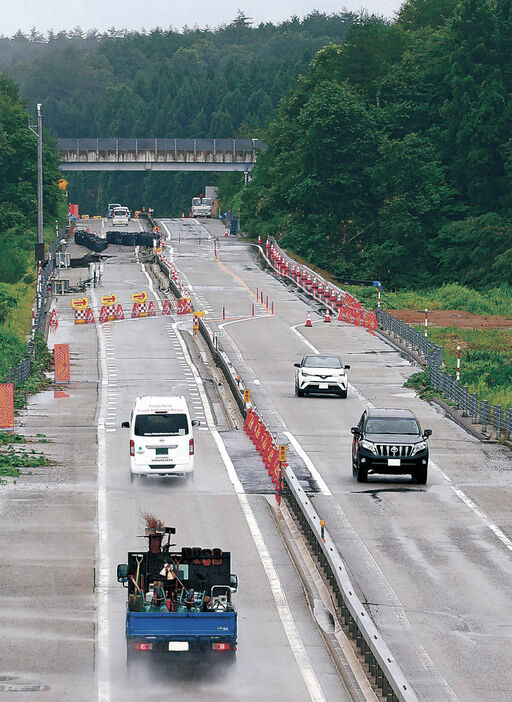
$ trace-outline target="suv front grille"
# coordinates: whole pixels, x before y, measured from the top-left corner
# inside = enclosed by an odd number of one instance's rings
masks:
[[[412,445],[394,444],[376,444],[378,453],[381,456],[393,458],[407,457],[411,455],[413,447]]]

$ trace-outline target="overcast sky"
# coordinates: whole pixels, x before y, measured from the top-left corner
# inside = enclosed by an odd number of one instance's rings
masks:
[[[78,25],[85,30],[95,28],[102,31],[111,27],[133,29],[160,27],[165,28],[171,26],[180,30],[184,25],[206,27],[213,27],[232,21],[239,8],[256,23],[263,21],[277,22],[295,14],[301,17],[315,9],[329,13],[345,9],[357,11],[364,7],[369,11],[391,18],[401,5],[401,0],[342,0],[341,4],[331,0],[282,0],[278,2],[267,0],[220,0],[210,3],[193,0],[18,0],[0,0],[0,33],[9,37],[19,29],[27,33],[33,26],[39,31],[70,29]]]

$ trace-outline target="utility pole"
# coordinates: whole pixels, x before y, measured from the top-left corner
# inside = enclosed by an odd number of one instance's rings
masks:
[[[37,154],[38,186],[38,201],[37,224],[37,241],[35,249],[35,260],[41,263],[44,259],[44,241],[43,218],[43,175],[42,152],[42,138],[43,134],[42,127],[42,103],[37,103],[37,125],[29,125],[29,129],[38,137]]]

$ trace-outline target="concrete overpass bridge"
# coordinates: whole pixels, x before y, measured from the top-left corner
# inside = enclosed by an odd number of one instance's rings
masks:
[[[259,152],[266,149],[266,144],[258,139],[227,139],[131,138],[60,138],[58,144],[60,159],[60,169],[64,171],[208,171],[212,172],[227,171],[240,171],[248,173],[252,168]]]

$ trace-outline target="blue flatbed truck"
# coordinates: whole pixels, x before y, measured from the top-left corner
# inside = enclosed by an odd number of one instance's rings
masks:
[[[231,573],[231,554],[218,548],[185,547],[173,551],[169,540],[176,530],[172,527],[151,527],[144,530],[149,542],[149,550],[128,552],[128,562],[117,565],[117,579],[128,591],[126,610],[126,629],[127,659],[129,663],[150,655],[166,661],[189,655],[207,655],[230,663],[235,661],[237,644],[237,614],[231,597],[238,587],[238,577]]]

